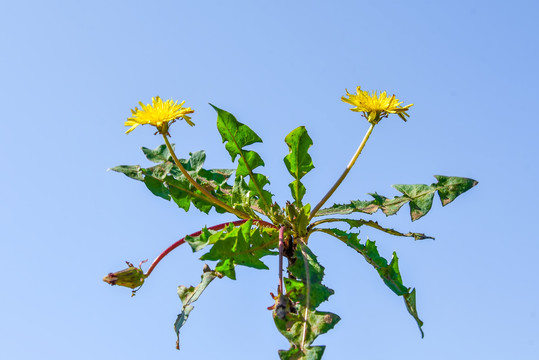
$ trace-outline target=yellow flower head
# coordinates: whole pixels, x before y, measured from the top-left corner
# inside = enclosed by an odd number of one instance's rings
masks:
[[[189,125],[193,126],[195,125],[187,114],[195,112],[190,107],[183,108],[184,101],[178,104],[178,101],[168,100],[164,102],[158,95],[157,97],[152,98],[152,104],[145,105],[141,102],[139,102],[141,109],[136,108],[131,110],[132,114],[125,123],[125,126],[130,126],[132,127],[125,132],[127,134],[134,130],[139,125],[149,124],[155,126],[160,134],[167,134],[169,125],[179,118],[183,118]]]
[[[386,117],[391,113],[396,114],[405,121],[408,116],[407,112],[413,104],[410,104],[406,106],[399,106],[403,103],[394,97],[395,95],[388,97],[386,92],[381,92],[379,96],[376,91],[369,94],[369,92],[361,90],[359,86],[356,88],[357,95],[351,94],[346,90],[348,98],[344,96],[340,99],[344,102],[348,103],[356,107],[349,110],[358,112],[362,112],[364,117],[373,124],[377,124],[382,118]]]

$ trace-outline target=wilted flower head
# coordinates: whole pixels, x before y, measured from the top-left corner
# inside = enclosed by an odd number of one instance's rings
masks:
[[[139,102],[141,109],[136,108],[131,110],[132,114],[125,123],[125,126],[131,126],[131,128],[126,131],[126,134],[134,130],[139,125],[149,124],[155,126],[160,134],[167,134],[169,125],[179,118],[183,118],[189,125],[193,126],[195,125],[187,114],[195,112],[190,107],[185,108],[181,106],[186,102],[184,101],[178,104],[178,101],[168,100],[164,102],[158,95],[157,97],[152,98],[152,104],[145,105],[141,102]]]
[[[137,288],[143,285],[144,281],[146,277],[142,269],[134,267],[132,263],[126,262],[130,266],[126,269],[117,272],[111,273],[103,277],[103,280],[111,285],[117,285],[127,287],[133,289]]]
[[[369,92],[361,90],[359,86],[356,89],[357,95],[351,94],[346,90],[348,98],[344,96],[340,99],[344,102],[348,103],[356,107],[349,110],[358,112],[362,112],[364,117],[373,124],[377,124],[381,119],[388,116],[388,114],[396,114],[404,120],[410,116],[406,113],[413,104],[401,106],[402,102],[396,99],[395,95],[388,97],[386,91],[382,92],[378,95],[376,91],[369,94]]]

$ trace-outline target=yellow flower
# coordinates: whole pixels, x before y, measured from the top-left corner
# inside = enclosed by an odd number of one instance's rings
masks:
[[[139,102],[141,109],[136,108],[131,110],[132,116],[127,119],[124,126],[130,126],[132,127],[125,132],[127,134],[134,130],[139,125],[149,124],[155,126],[160,134],[167,134],[169,125],[179,118],[183,118],[189,125],[193,126],[195,125],[187,114],[195,112],[190,107],[183,108],[184,101],[178,104],[178,101],[168,100],[164,102],[158,95],[157,97],[152,98],[152,104],[145,105],[141,102]]]
[[[413,104],[410,104],[406,106],[399,106],[403,103],[394,97],[395,95],[388,97],[386,92],[381,92],[379,96],[376,91],[369,94],[369,92],[361,90],[359,86],[356,88],[357,95],[351,94],[346,90],[348,98],[344,96],[340,99],[344,102],[348,103],[356,107],[349,110],[358,112],[362,112],[364,117],[371,123],[376,124],[383,118],[388,116],[388,114],[396,114],[405,121],[408,116],[407,112]]]

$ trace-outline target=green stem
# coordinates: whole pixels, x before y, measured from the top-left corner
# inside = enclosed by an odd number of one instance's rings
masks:
[[[301,349],[304,350],[305,348],[305,342],[307,330],[308,322],[308,313],[310,305],[310,293],[311,287],[309,267],[307,256],[306,252],[305,252],[304,248],[300,242],[304,242],[300,239],[298,243],[303,256],[305,271],[306,275],[305,279],[306,285],[306,305],[304,317],[304,326],[302,334]]]
[[[162,134],[165,141],[167,147],[175,163],[178,167],[182,173],[193,186],[205,195],[208,201],[214,205],[218,206],[235,215],[239,217],[239,218],[248,219],[251,217],[245,213],[240,211],[233,208],[216,198],[203,187],[194,180],[185,169],[176,156],[174,150],[169,142],[166,134]]]
[[[338,180],[311,212],[309,219],[310,221],[318,211],[325,203],[331,196],[340,185],[354,165],[357,159],[361,153],[374,128],[375,124],[371,124],[361,143],[355,153],[348,165]]]

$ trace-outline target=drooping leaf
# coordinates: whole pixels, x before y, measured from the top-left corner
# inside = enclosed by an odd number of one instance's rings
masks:
[[[422,338],[424,337],[424,333],[422,329],[423,323],[424,322],[419,319],[416,307],[416,291],[414,287],[410,293],[403,295],[406,307],[411,316],[415,319],[419,329],[421,333]]]
[[[437,192],[444,206],[450,203],[458,196],[475,186],[478,182],[472,179],[459,177],[451,177],[436,175],[438,182],[430,185],[421,184],[413,185],[394,185],[392,186],[404,195],[390,199],[377,194],[370,194],[374,199],[370,201],[353,201],[348,204],[336,204],[329,208],[323,209],[317,212],[315,216],[334,215],[338,214],[342,215],[349,214],[353,212],[359,212],[371,214],[380,209],[388,216],[396,213],[404,204],[408,203],[410,208],[410,214],[412,221],[417,220],[427,214],[431,209],[434,193]]]
[[[181,328],[186,322],[188,318],[190,313],[194,308],[191,304],[195,302],[200,296],[206,288],[218,275],[213,271],[205,264],[203,275],[201,277],[201,282],[195,287],[191,286],[188,288],[184,286],[178,286],[178,294],[182,302],[182,311],[178,316],[174,324],[174,329],[177,336],[177,341],[176,348],[179,349],[179,332]]]
[[[303,176],[314,168],[313,162],[308,152],[308,150],[313,143],[304,126],[300,126],[291,132],[286,136],[285,141],[289,149],[289,154],[284,159],[285,164],[290,174],[294,177],[294,181],[289,184],[293,197],[301,208],[301,201],[306,191],[304,186],[300,181]]]
[[[222,140],[233,161],[239,156],[238,165],[236,172],[236,177],[244,177],[249,176],[249,185],[258,201],[258,205],[264,213],[269,212],[272,202],[272,194],[268,191],[264,189],[264,186],[269,183],[267,177],[261,174],[254,173],[255,168],[265,165],[259,154],[251,150],[245,150],[244,147],[255,143],[262,142],[261,138],[251,129],[246,125],[241,123],[230,113],[224,110],[218,108],[210,104],[215,109],[218,114],[217,123],[218,130],[221,134]]]
[[[390,263],[380,255],[374,241],[368,240],[362,245],[356,233],[350,233],[337,229],[317,229],[317,230],[328,234],[337,238],[361,254],[369,264],[373,266],[384,282],[393,292],[399,296],[403,296],[408,311],[415,319],[423,337],[423,332],[421,328],[423,323],[418,317],[415,305],[415,290],[407,287],[403,285],[398,263],[398,257],[394,251],[392,259]]]
[[[360,219],[336,218],[328,218],[330,219],[325,219],[315,222],[319,225],[325,223],[339,222],[343,222],[347,223],[350,227],[350,229],[354,228],[358,228],[364,225],[371,227],[392,235],[397,236],[408,237],[412,237],[416,240],[433,239],[433,237],[427,236],[422,233],[416,233],[410,232],[406,233],[402,233],[393,229],[383,227],[376,221]]]
[[[265,256],[278,254],[271,250],[278,246],[277,232],[271,228],[252,228],[252,221],[248,221],[239,227],[230,226],[226,229],[210,236],[210,241],[213,245],[209,252],[203,255],[200,259],[218,261],[215,271],[235,280],[235,265],[241,265],[261,269],[269,269],[260,259]]]

